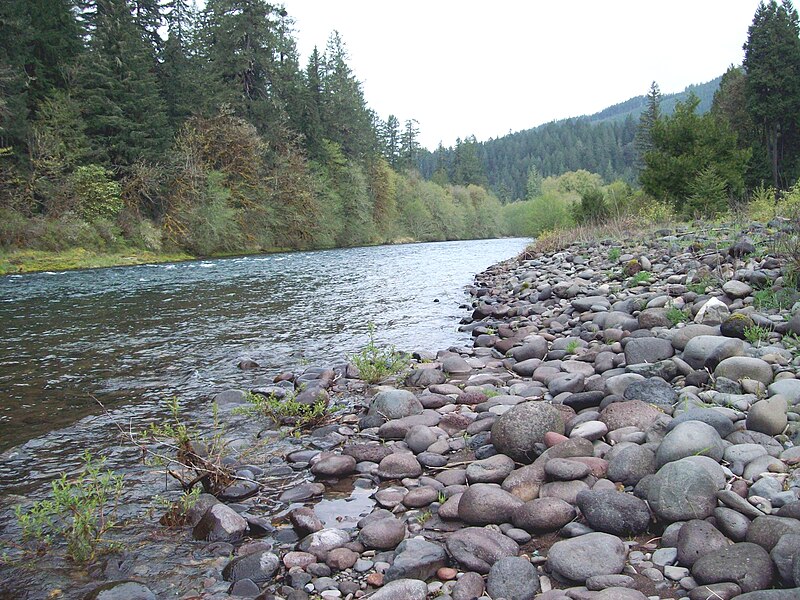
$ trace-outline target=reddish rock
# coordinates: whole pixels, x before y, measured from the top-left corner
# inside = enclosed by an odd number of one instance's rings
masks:
[[[557,445],[569,439],[568,437],[558,433],[554,432],[547,432],[544,437],[544,441],[545,445],[549,448]]]
[[[436,574],[439,579],[444,581],[448,581],[456,579],[458,571],[455,569],[447,567],[443,567],[438,569]]]
[[[375,587],[379,587],[383,586],[384,582],[384,575],[380,573],[370,573],[366,578],[366,583],[370,586]]]

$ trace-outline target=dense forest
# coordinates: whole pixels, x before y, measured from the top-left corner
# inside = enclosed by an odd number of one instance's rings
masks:
[[[492,194],[475,185],[437,185],[409,172],[419,148],[417,123],[390,116],[384,121],[367,107],[360,83],[349,66],[346,45],[337,32],[301,66],[293,33],[293,21],[283,8],[260,0],[209,0],[200,12],[190,0],[5,0],[0,3],[0,250],[25,247],[54,252],[77,246],[106,250],[135,247],[157,251],[177,249],[200,255],[273,249],[347,246],[405,239],[428,240],[497,236],[502,233],[500,204]]]
[[[260,0],[209,0],[200,12],[190,0],[5,0],[0,3],[0,257],[24,249],[51,252],[83,247],[101,252],[185,252],[201,255],[344,246],[400,241],[534,235],[550,229],[630,214],[645,218],[712,216],[749,201],[771,210],[782,197],[800,197],[800,189],[786,195],[800,176],[800,22],[790,1],[760,3],[744,43],[745,59],[718,79],[666,97],[654,81],[648,93],[589,116],[560,121],[483,142],[469,135],[450,148],[420,149],[418,122],[389,115],[384,120],[368,107],[341,36],[336,32],[301,65],[292,20],[283,7]]]
[[[471,136],[459,141],[455,147],[445,148],[441,146],[431,153],[424,150],[419,153],[418,167],[423,176],[430,179],[438,172],[437,180],[444,181],[443,173],[451,181],[464,182],[465,175],[473,177],[472,183],[488,184],[494,193],[504,202],[526,199],[528,174],[532,167],[543,176],[556,176],[569,171],[586,170],[599,174],[608,182],[619,178],[634,185],[638,178],[637,155],[634,140],[641,114],[647,107],[647,95],[641,95],[612,106],[592,115],[560,120],[479,143]],[[721,76],[707,83],[689,86],[682,92],[660,96],[660,112],[668,116],[673,113],[677,104],[686,101],[692,94],[700,100],[696,111],[701,114],[711,110],[713,98],[721,81]],[[480,163],[465,173],[463,166],[463,156],[473,152]]]

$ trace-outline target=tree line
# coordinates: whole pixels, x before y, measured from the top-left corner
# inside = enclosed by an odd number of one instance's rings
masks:
[[[367,106],[361,84],[351,69],[345,43],[337,31],[301,65],[292,20],[283,7],[260,0],[209,0],[200,12],[190,0],[6,0],[0,4],[0,248],[26,247],[57,251],[72,246],[112,249],[131,245],[158,251],[170,247],[200,254],[358,245],[404,239],[429,240],[498,236],[503,232],[499,202],[492,194],[468,181],[438,185],[413,174],[419,150],[417,121],[390,116],[384,121]]]

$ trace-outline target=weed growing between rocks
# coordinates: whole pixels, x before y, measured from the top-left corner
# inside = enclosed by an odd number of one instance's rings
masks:
[[[767,341],[769,336],[770,330],[764,327],[753,325],[754,326],[744,327],[744,333],[745,339],[754,346],[758,346],[763,342]]]
[[[243,414],[252,414],[269,417],[276,425],[291,425],[297,430],[318,427],[330,416],[329,406],[325,398],[321,397],[313,404],[305,404],[297,402],[294,395],[290,395],[280,398],[273,394],[266,395],[255,393],[247,393],[247,405],[241,408],[234,409],[234,413]]]
[[[375,341],[375,324],[370,322],[368,326],[369,341],[363,349],[350,357],[352,364],[357,368],[361,379],[371,384],[377,383],[392,375],[402,372],[409,365],[409,359],[404,353],[398,352],[394,346],[384,347],[378,346]]]
[[[83,563],[91,561],[100,553],[113,549],[113,544],[107,540],[106,535],[115,525],[116,508],[122,492],[123,476],[103,468],[105,460],[96,461],[88,451],[83,455],[84,467],[75,479],[68,479],[66,474],[52,482],[52,497],[34,503],[27,511],[20,506],[15,507],[15,513],[22,530],[23,541],[32,543],[37,552],[45,552],[58,540],[66,541],[66,555],[76,562]]]
[[[689,321],[690,317],[685,310],[682,310],[674,306],[673,306],[666,310],[666,317],[670,322],[674,326],[680,323]]]

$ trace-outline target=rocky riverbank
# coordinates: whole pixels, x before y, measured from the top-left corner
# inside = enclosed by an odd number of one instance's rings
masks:
[[[90,570],[90,580],[59,597],[113,599],[250,597],[293,600],[336,598],[490,600],[691,598],[787,599],[800,597],[800,351],[800,314],[785,260],[752,243],[773,238],[783,223],[754,225],[741,237],[710,229],[657,231],[645,239],[578,244],[548,256],[528,254],[480,273],[471,291],[473,315],[462,325],[473,334],[473,345],[430,354],[416,353],[410,372],[370,388],[350,365],[283,375],[253,391],[280,394],[289,389],[346,403],[333,422],[266,447],[256,444],[281,432],[265,432],[255,441],[258,423],[231,411],[249,399],[244,391],[232,390],[215,397],[227,429],[228,463],[239,478],[216,497],[204,494],[188,513],[188,522],[153,543],[189,549],[148,564],[131,548]]]

